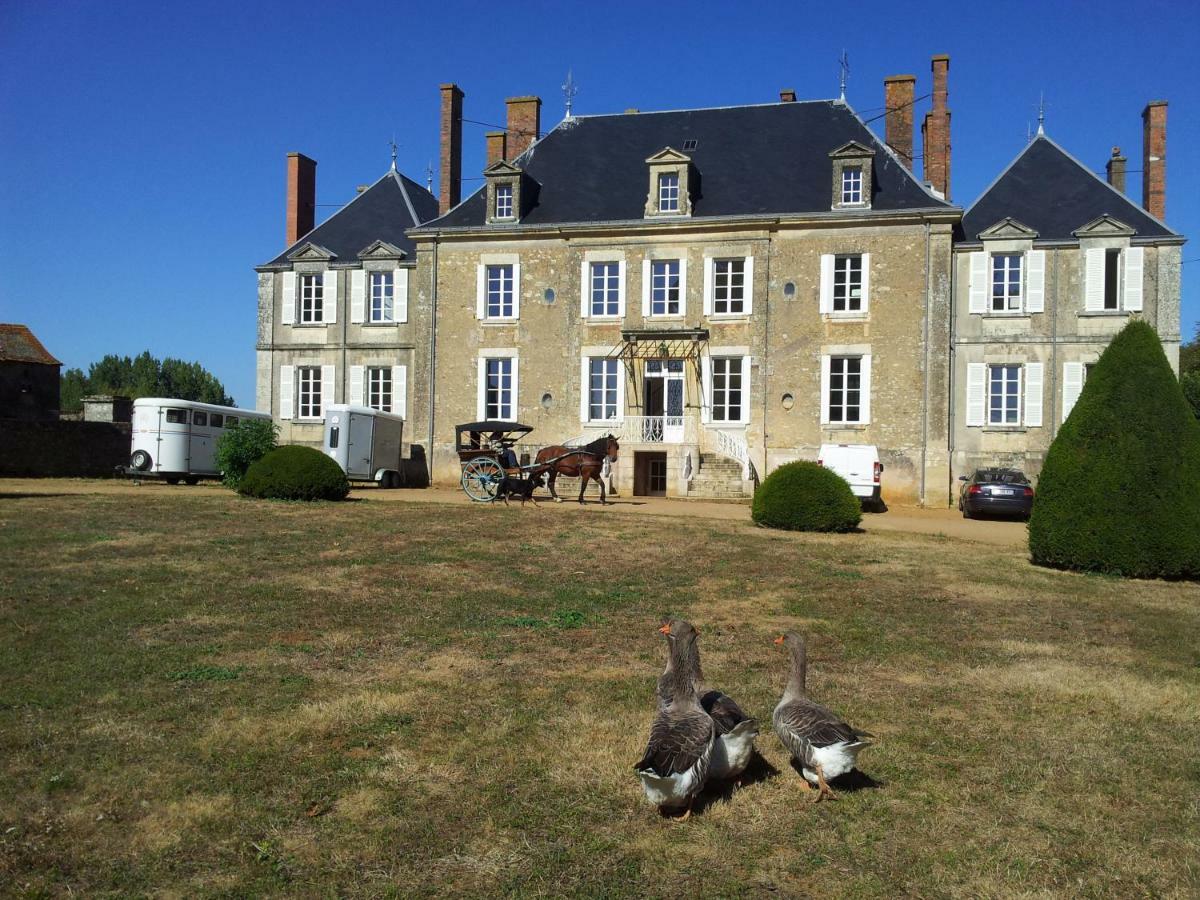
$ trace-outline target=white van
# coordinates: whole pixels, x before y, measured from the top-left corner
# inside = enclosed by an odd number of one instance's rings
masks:
[[[324,452],[338,463],[351,481],[373,481],[385,488],[400,487],[402,467],[402,439],[404,420],[401,416],[383,412],[369,407],[344,404],[330,404],[325,407],[325,421]]]
[[[178,399],[148,397],[135,400],[133,404],[130,465],[125,469],[126,474],[137,477],[158,476],[170,484],[177,484],[181,480],[195,485],[202,478],[217,478],[221,476],[215,461],[216,442],[225,429],[243,420],[254,419],[272,421],[268,413]]]
[[[854,494],[867,506],[878,510],[882,508],[881,491],[881,476],[883,468],[875,445],[823,444],[820,449],[818,464],[830,469],[844,478],[849,484]]]

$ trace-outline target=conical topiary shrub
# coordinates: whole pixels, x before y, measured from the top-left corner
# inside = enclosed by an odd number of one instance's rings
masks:
[[[1041,473],[1028,531],[1032,560],[1041,565],[1138,577],[1191,578],[1200,576],[1200,424],[1191,411],[1154,330],[1145,322],[1132,321],[1115,337],[1089,375],[1083,392],[1050,448]]]

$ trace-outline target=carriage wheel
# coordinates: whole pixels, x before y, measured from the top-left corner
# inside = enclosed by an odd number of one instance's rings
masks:
[[[477,502],[490,502],[495,498],[499,484],[505,474],[503,469],[496,460],[484,457],[472,460],[464,467],[461,482],[464,492],[473,500]]]

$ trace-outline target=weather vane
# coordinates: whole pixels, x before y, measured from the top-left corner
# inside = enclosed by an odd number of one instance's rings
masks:
[[[570,68],[566,80],[561,87],[565,100],[565,113],[567,120],[572,117],[573,100],[578,92],[578,88],[573,78],[573,73]]]
[[[393,136],[389,143],[391,151],[391,170],[396,172],[397,168],[396,164],[397,158],[397,144]]]
[[[1044,135],[1045,108],[1044,92],[1040,92],[1039,98],[1038,115],[1038,124],[1037,133],[1040,137]]]
[[[848,56],[844,48],[839,61],[840,65],[840,99],[843,104],[846,100],[846,87],[848,78],[849,68]]]
[[[426,177],[427,175],[427,189],[429,193],[432,193],[433,179],[433,170],[431,161],[427,163]]]

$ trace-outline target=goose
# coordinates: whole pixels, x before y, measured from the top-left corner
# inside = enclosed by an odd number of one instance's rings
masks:
[[[702,790],[706,781],[716,739],[716,728],[713,721],[700,705],[697,688],[695,644],[697,637],[695,629],[685,622],[667,623],[658,630],[666,636],[668,644],[668,663],[657,684],[657,710],[643,757],[634,766],[647,797],[665,816],[683,810],[682,820],[689,818],[694,797]]]
[[[819,788],[815,803],[825,798],[836,799],[836,794],[829,788],[828,781],[854,769],[859,752],[871,744],[861,739],[872,735],[854,728],[840,719],[834,712],[810,699],[806,691],[806,646],[804,638],[793,631],[775,639],[774,644],[785,644],[792,657],[791,673],[783,695],[773,713],[774,730],[793,759],[800,765],[806,790],[812,784]]]

